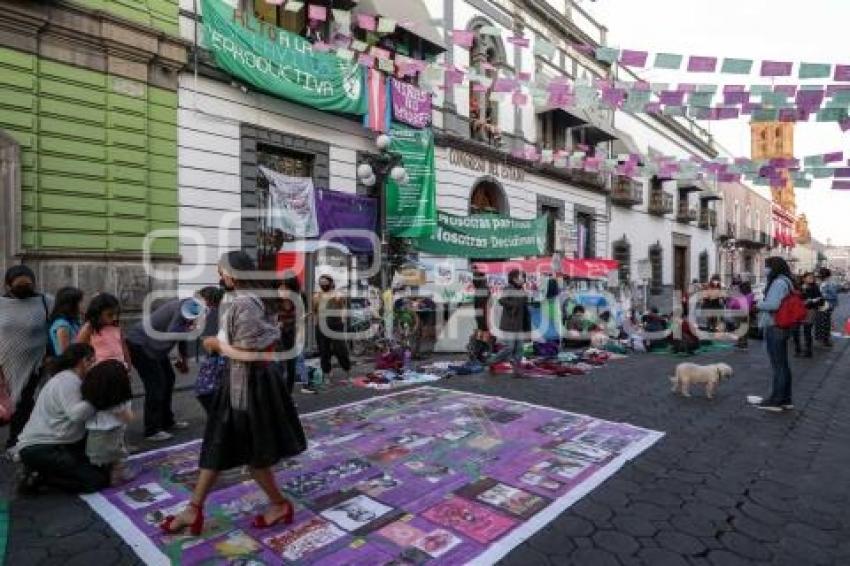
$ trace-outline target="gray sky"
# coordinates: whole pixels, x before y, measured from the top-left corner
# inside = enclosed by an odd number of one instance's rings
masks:
[[[847,47],[847,27],[850,22],[850,0],[598,0],[594,2],[583,0],[582,6],[609,29],[609,44],[613,47],[651,51],[648,65],[652,62],[652,53],[660,51],[683,54],[781,61],[850,64],[850,51]],[[830,179],[814,181],[811,189],[796,189],[798,210],[807,214],[814,237],[824,242],[830,237],[834,244],[850,245],[850,191],[832,191]],[[850,131],[843,135],[836,123],[811,122],[797,124],[795,131],[795,153],[796,157],[844,150],[845,160],[850,159]],[[769,79],[758,77],[758,62],[751,76],[689,73],[649,69],[636,71],[647,79],[658,82],[728,84],[771,84]],[[749,157],[750,147],[748,120],[740,119],[700,123],[708,127],[719,143],[735,156]],[[823,84],[828,81],[799,81],[795,64],[793,76],[775,82],[781,84]]]

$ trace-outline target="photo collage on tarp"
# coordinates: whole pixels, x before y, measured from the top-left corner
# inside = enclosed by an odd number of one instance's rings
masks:
[[[126,516],[134,527],[120,534],[154,547],[170,561],[185,564],[322,564],[326,565],[455,564],[472,561],[497,548],[502,555],[517,543],[519,533],[528,536],[524,524],[587,483],[611,474],[625,452],[631,456],[650,445],[657,432],[498,398],[425,387],[305,416],[302,420],[310,442],[308,452],[275,467],[279,483],[296,508],[294,524],[254,530],[250,521],[268,505],[265,496],[244,468],[225,471],[205,507],[206,521],[203,536],[163,535],[158,527],[165,517],[183,509],[197,480],[198,442],[146,454],[132,461],[140,473],[130,484],[102,492],[108,506]]]

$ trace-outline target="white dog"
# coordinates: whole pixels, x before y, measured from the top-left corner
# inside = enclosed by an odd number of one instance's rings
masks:
[[[679,392],[686,397],[690,397],[689,388],[692,383],[701,383],[705,384],[707,398],[712,399],[719,384],[722,379],[728,379],[733,375],[733,370],[728,364],[722,363],[714,364],[703,366],[691,363],[681,363],[676,366],[675,377],[670,378],[672,385],[672,392]]]

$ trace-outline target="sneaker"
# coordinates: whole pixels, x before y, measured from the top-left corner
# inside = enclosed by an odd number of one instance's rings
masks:
[[[316,388],[307,386],[302,386],[301,389],[301,393],[304,394],[318,394],[318,390]]]
[[[758,409],[767,411],[772,412],[780,412],[784,409],[782,406],[770,403],[766,401],[762,401],[762,402],[754,406]]]
[[[188,428],[189,428],[190,424],[189,422],[185,421],[176,421],[171,425],[170,430],[184,430]]]
[[[162,442],[170,440],[173,438],[173,435],[165,431],[160,431],[152,435],[146,437],[145,439],[150,442]]]

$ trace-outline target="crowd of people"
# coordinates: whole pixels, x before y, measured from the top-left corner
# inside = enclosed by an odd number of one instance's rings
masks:
[[[188,344],[200,338],[204,353],[194,391],[208,418],[199,463],[201,474],[190,503],[182,513],[168,518],[162,528],[168,533],[202,530],[204,504],[221,470],[246,465],[271,502],[268,511],[254,521],[260,527],[291,521],[293,509],[275,483],[270,466],[307,448],[292,394],[305,360],[297,345],[303,343],[309,314],[315,316],[321,372],[331,375],[334,358],[346,377],[353,368],[345,338],[346,300],[329,275],[319,277],[319,290],[308,304],[297,278],[288,276],[271,295],[267,284],[244,276],[257,268],[245,252],[230,252],[219,262],[220,286],[201,288],[194,297],[165,301],[140,322],[122,327],[120,300],[106,292],[87,298],[78,288],[61,288],[54,297],[38,292],[35,274],[24,265],[13,266],[5,275],[6,292],[0,299],[0,421],[10,426],[6,449],[23,464],[22,490],[36,493],[44,484],[76,492],[92,492],[131,478],[125,430],[136,417],[132,409],[131,371],[136,369],[144,388],[142,422],[146,441],[170,441],[174,431],[189,426],[172,411],[176,372],[188,372]],[[548,280],[541,314],[553,324],[557,350],[565,346],[602,348],[625,345],[634,350],[665,348],[692,354],[704,339],[737,332],[737,347],[746,349],[749,335],[763,337],[773,373],[772,391],[758,406],[773,411],[793,409],[788,352],[792,337],[796,356],[813,357],[815,344],[831,345],[831,316],[838,303],[838,288],[827,269],[795,277],[782,257],[767,259],[764,297],[757,302],[751,285],[738,279],[726,290],[715,276],[705,285],[693,284],[677,309],[665,316],[654,307],[641,314],[632,309],[615,314],[608,307],[591,317],[583,304],[562,298],[562,288],[555,278]],[[508,274],[507,285],[494,302],[484,274],[474,273],[475,339],[500,344],[483,360],[489,365],[510,361],[515,376],[522,377],[523,349],[534,333],[525,273],[515,269]],[[784,323],[783,311],[789,296],[799,297],[806,312],[792,327]],[[316,392],[308,382],[303,391]]]

